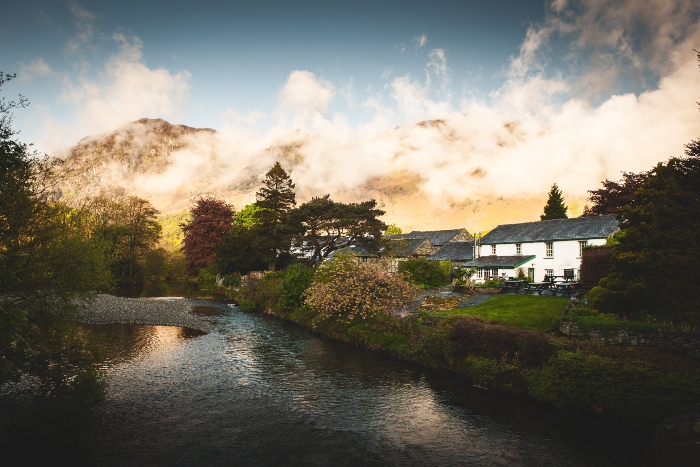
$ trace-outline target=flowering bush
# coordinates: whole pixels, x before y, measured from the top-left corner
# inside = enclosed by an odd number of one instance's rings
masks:
[[[305,303],[324,318],[335,317],[349,322],[356,319],[367,320],[374,318],[381,314],[403,314],[412,300],[417,296],[418,287],[407,282],[402,275],[389,272],[378,264],[372,263],[359,263],[349,256],[340,256],[320,266],[310,287],[307,291]]]

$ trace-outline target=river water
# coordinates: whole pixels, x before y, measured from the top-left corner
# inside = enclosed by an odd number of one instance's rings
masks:
[[[577,419],[527,402],[475,388],[461,374],[427,369],[343,344],[318,338],[293,325],[259,314],[245,312],[225,304],[200,301],[198,311],[217,323],[215,331],[207,334],[175,327],[147,326],[99,326],[91,329],[108,334],[109,358],[105,365],[109,380],[106,400],[98,409],[98,424],[85,435],[81,457],[90,463],[105,465],[331,465],[616,466],[638,465],[641,448],[638,441],[625,441],[619,430],[590,420]]]

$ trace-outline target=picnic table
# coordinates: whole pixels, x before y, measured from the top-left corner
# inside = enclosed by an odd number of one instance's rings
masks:
[[[537,292],[539,296],[543,294],[541,293],[546,290],[550,290],[555,283],[552,281],[545,281],[541,282],[532,282],[527,284],[524,288],[525,291],[530,292]]]
[[[498,286],[503,290],[501,291],[505,292],[509,290],[514,290],[517,294],[519,290],[524,287],[528,284],[527,280],[507,280]]]
[[[564,296],[570,296],[581,289],[581,285],[580,282],[572,281],[568,281],[566,282],[558,282],[553,284],[553,295],[556,295],[556,293],[560,293]]]

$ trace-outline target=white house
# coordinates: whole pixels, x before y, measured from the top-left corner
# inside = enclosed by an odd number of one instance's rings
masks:
[[[606,241],[618,228],[618,222],[614,215],[598,216],[501,225],[484,235],[477,247],[477,257],[472,261],[465,263],[464,266],[477,268],[477,281],[492,277],[512,277],[516,275],[519,268],[535,281],[542,281],[545,276],[572,276],[578,279],[581,262],[581,256],[583,248],[590,245],[604,245]]]

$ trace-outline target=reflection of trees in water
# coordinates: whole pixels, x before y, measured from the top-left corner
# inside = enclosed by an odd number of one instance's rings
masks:
[[[156,350],[165,350],[171,347],[181,340],[204,335],[204,332],[189,328],[170,326],[147,326],[125,325],[83,325],[89,332],[99,336],[105,344],[107,354],[105,366],[111,366],[129,361]]]

